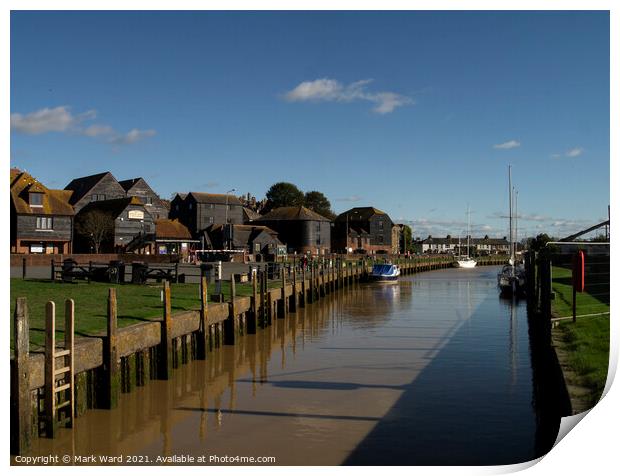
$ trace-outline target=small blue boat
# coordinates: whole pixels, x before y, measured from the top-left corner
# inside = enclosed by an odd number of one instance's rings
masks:
[[[397,265],[389,264],[374,264],[370,275],[370,279],[374,281],[396,281],[400,274],[400,269]]]

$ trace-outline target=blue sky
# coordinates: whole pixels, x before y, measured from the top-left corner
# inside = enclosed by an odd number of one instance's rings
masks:
[[[11,166],[23,167],[51,188],[63,188],[72,178],[110,170],[119,180],[142,175],[164,199],[178,191],[249,192],[261,198],[274,181],[291,181],[305,191],[318,189],[327,195],[337,213],[354,206],[373,206],[387,211],[394,221],[413,223],[415,236],[465,234],[467,203],[471,208],[472,233],[504,237],[507,233],[507,166],[511,163],[518,194],[521,233],[565,235],[606,218],[609,199],[609,15],[603,12],[57,12],[15,12],[11,14]]]

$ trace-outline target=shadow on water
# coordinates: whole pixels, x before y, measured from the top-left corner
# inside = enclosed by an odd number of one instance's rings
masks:
[[[510,319],[508,372],[498,355],[484,346],[472,347],[472,342],[467,335],[472,331],[467,327],[461,327],[414,381],[406,385],[402,395],[343,463],[349,465],[500,465],[526,462],[545,454],[551,449],[559,428],[560,411],[553,407],[553,391],[544,382],[548,369],[539,362],[533,362],[532,379],[538,380],[538,389],[531,390],[532,382],[519,381],[516,375],[519,358],[547,359],[547,355],[536,346],[537,352],[518,353],[517,325],[525,323],[525,302],[500,301],[506,308],[506,315],[498,315],[497,319]],[[471,317],[471,325],[485,325],[490,305],[497,301],[497,296],[489,296]],[[531,392],[531,406],[523,405],[523,392]]]

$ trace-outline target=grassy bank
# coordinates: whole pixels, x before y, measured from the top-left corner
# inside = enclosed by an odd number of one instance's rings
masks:
[[[157,319],[162,316],[162,307],[161,296],[162,284],[135,285],[129,284],[119,285],[93,282],[89,284],[82,282],[72,284],[39,280],[31,280],[11,279],[10,300],[11,320],[13,315],[16,297],[27,297],[30,321],[30,337],[32,350],[40,349],[45,340],[45,304],[51,300],[56,303],[57,327],[62,329],[64,321],[64,301],[69,298],[74,299],[76,312],[75,334],[85,336],[98,335],[105,332],[107,315],[107,297],[110,286],[116,288],[118,307],[118,326],[123,327],[146,320]],[[200,308],[199,284],[176,284],[172,283],[171,288],[171,304],[173,313]],[[250,284],[237,284],[236,291],[238,296],[251,295],[252,289]],[[229,297],[229,284],[224,282],[223,288],[225,299]],[[209,293],[215,293],[215,284],[209,286]],[[11,321],[11,346],[12,342],[13,326]],[[271,287],[279,286],[277,282],[272,282]]]
[[[552,311],[555,317],[561,317],[572,316],[572,275],[570,269],[559,267],[553,267],[553,274],[552,289],[555,294],[555,298],[552,302]],[[586,292],[581,293],[577,293],[577,314],[582,315],[609,312],[609,283],[586,282]]]
[[[569,386],[576,386],[586,390],[571,392],[586,405],[584,410],[595,405],[599,400],[605,385],[608,371],[610,336],[609,316],[599,316],[580,319],[575,323],[569,320],[561,322],[554,331],[554,341],[559,350],[558,356],[563,364],[569,368],[574,375],[570,374],[566,376]]]

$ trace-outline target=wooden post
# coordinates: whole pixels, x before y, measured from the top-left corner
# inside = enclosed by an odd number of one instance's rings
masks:
[[[208,330],[207,321],[208,303],[207,299],[208,291],[208,286],[206,277],[203,273],[200,279],[200,292],[201,302],[200,323],[199,330],[197,334],[197,341],[196,356],[197,360],[205,360],[208,350]]]
[[[292,283],[292,294],[290,298],[289,299],[289,311],[292,312],[296,312],[297,308],[298,293],[296,275],[296,270],[294,266],[293,268]]]
[[[16,300],[14,315],[14,332],[13,336],[14,350],[14,357],[11,375],[11,408],[12,412],[10,420],[11,424],[11,454],[22,455],[31,449],[32,439],[32,408],[29,385],[30,375],[29,342],[29,318],[26,298],[21,297]]]
[[[306,268],[302,267],[302,277],[301,290],[301,294],[299,304],[300,307],[305,307],[307,296],[306,280],[305,269]]]
[[[74,359],[74,355],[75,309],[74,299],[65,299],[65,314],[64,337],[64,349],[70,353],[65,358],[66,366],[70,369],[66,378],[70,386],[68,390],[69,394],[68,400],[70,401],[68,410],[69,422],[68,426],[73,428],[76,410],[75,407],[75,382]]]
[[[253,270],[251,273],[252,281],[252,286],[251,309],[250,318],[247,324],[248,334],[255,334],[257,326],[258,315],[257,308],[258,310],[257,279],[257,270]]]
[[[281,278],[281,299],[278,305],[278,318],[283,318],[287,317],[288,313],[287,301],[286,292],[286,279],[284,269],[282,269]]]
[[[158,368],[158,379],[167,380],[171,377],[173,369],[173,354],[172,331],[171,304],[170,282],[165,279],[163,289],[163,318],[161,330],[161,337]]]
[[[55,279],[54,260],[52,259],[51,259],[51,278],[50,276],[51,281],[54,281]]]
[[[118,355],[117,342],[117,297],[115,288],[109,288],[108,297],[107,320],[107,337],[104,341],[103,359],[104,379],[104,396],[103,407],[109,409],[117,407],[120,393],[120,359]]]
[[[56,419],[55,400],[56,396],[55,387],[55,303],[49,300],[46,305],[46,317],[45,362],[45,398],[44,402],[45,420],[45,433],[48,438],[54,438],[58,427]]]
[[[26,279],[26,258],[24,258],[26,257],[22,258],[22,279]]]
[[[238,329],[236,315],[235,302],[236,298],[235,275],[231,273],[230,289],[230,293],[229,314],[228,318],[224,321],[224,343],[227,345],[234,345],[237,337]]]
[[[262,328],[266,327],[267,318],[266,309],[267,308],[266,303],[266,273],[263,269],[260,272],[260,321],[259,323]]]

